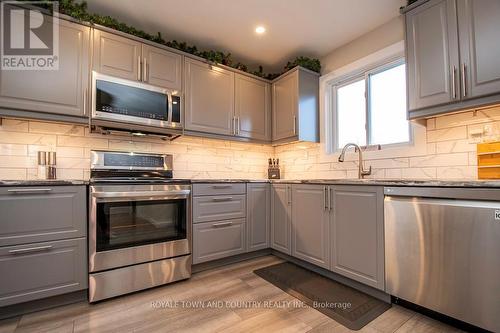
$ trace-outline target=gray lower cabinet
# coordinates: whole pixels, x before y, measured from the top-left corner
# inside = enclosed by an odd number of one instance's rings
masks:
[[[332,210],[331,237],[331,270],[337,273],[380,290],[384,290],[384,243],[383,188],[376,186],[332,186],[333,192],[331,199]]]
[[[244,218],[246,215],[246,195],[242,194],[237,195],[211,196],[193,197],[193,223],[223,220],[239,218]]]
[[[88,284],[87,267],[87,194],[86,186],[44,186],[0,187],[0,307],[86,289]]]
[[[246,249],[246,245],[245,219],[230,220],[202,223],[193,224],[193,264],[197,264],[238,254],[244,253]]]
[[[496,94],[500,93],[500,43],[498,43],[500,28],[500,1],[496,0],[458,0],[458,21],[460,41],[461,72],[464,76],[462,85],[466,88],[462,92],[462,98],[473,98],[491,94]]]
[[[291,254],[291,185],[285,184],[273,184],[271,192],[271,248],[289,255]]]
[[[192,188],[193,192],[193,196],[222,195],[246,194],[246,183],[230,183],[208,183],[194,184]]]
[[[193,59],[185,58],[185,129],[188,131],[201,132],[224,135],[234,135],[234,72],[227,70]]]
[[[0,231],[0,246],[23,244],[72,238],[85,237],[87,231],[86,186],[37,186],[35,187],[0,187],[0,210],[1,214]]]
[[[246,216],[247,232],[247,252],[269,248],[270,244],[270,229],[271,207],[271,186],[267,183],[247,183],[247,212]]]
[[[60,115],[82,117],[88,114],[89,106],[86,100],[88,93],[90,65],[89,45],[90,41],[90,28],[85,26],[59,19],[59,68],[55,70],[0,70],[0,108],[39,112]],[[51,17],[44,16],[45,20],[52,21]]]
[[[13,246],[0,247],[0,301],[0,307],[34,300],[76,291],[86,289],[88,284],[86,238],[73,239]]]
[[[292,256],[304,260],[321,267],[328,269],[330,266],[330,206],[328,202],[329,194],[329,187],[320,185],[292,184],[292,191]]]
[[[240,74],[235,74],[235,106],[236,136],[265,141],[271,141],[271,88],[269,83]]]

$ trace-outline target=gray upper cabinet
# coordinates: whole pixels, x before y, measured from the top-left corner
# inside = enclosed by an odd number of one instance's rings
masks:
[[[272,115],[273,131],[273,141],[296,137],[297,135],[297,131],[298,99],[297,93],[298,91],[298,72],[294,72],[273,83],[273,111]]]
[[[271,89],[270,84],[264,81],[255,79],[241,74],[235,74],[235,106],[236,128],[236,136],[265,141],[271,141]]]
[[[295,141],[299,140],[304,141],[319,142],[319,74],[307,70],[297,66],[296,68],[279,77],[273,82],[272,93],[273,106],[272,109],[272,141],[276,143],[282,143]]]
[[[86,186],[58,186],[48,187],[43,186],[39,187],[0,187],[0,210],[2,214],[0,226],[0,246],[14,245],[53,240],[81,237],[86,236],[87,225]]]
[[[210,65],[201,61],[185,58],[185,130],[190,131],[226,135],[234,135],[234,72]]]
[[[88,108],[85,98],[88,94],[90,35],[90,28],[79,24],[69,22],[61,19],[59,23],[59,70],[0,70],[0,108],[32,111],[79,117],[84,116]],[[45,17],[49,20],[53,19]]]
[[[455,0],[432,0],[410,12],[406,16],[406,34],[409,102],[409,109],[413,110],[451,102],[459,97],[458,82],[459,59],[457,25]]]
[[[147,45],[143,45],[142,51],[143,55],[143,81],[153,85],[172,89],[181,90],[182,86],[182,56],[165,50]]]
[[[247,186],[247,237],[247,251],[253,251],[268,248],[270,244],[270,229],[271,207],[271,197],[270,184],[266,183],[248,183]]]
[[[500,2],[496,0],[431,0],[406,12],[406,39],[409,118],[412,119],[479,107],[500,102],[500,46],[497,42],[500,25]]]
[[[93,69],[100,73],[131,80],[136,80],[141,81],[142,47],[142,43],[110,33],[94,29],[93,34],[94,55],[93,56]]]
[[[500,43],[498,43],[500,28],[500,1],[496,0],[458,0],[458,21],[460,41],[461,70],[463,90],[462,95],[463,98],[473,98],[500,92]]]
[[[292,256],[304,260],[321,267],[328,269],[330,265],[330,207],[328,203],[329,193],[329,186],[316,185],[294,184],[292,187]]]
[[[337,273],[384,291],[384,244],[383,211],[383,188],[375,186],[333,186],[333,194],[331,199],[332,211],[331,216],[332,220],[331,231],[331,270]]]
[[[182,56],[172,52],[127,38],[103,31],[95,29],[93,31],[94,52],[93,63],[93,69],[97,72],[131,80],[144,82],[156,86],[172,89],[180,90],[182,87]]]
[[[271,248],[290,255],[291,253],[291,185],[283,184],[273,184],[271,192]]]

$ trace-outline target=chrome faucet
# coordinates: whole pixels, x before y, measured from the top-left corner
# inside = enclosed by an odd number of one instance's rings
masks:
[[[366,175],[370,175],[372,170],[371,166],[369,166],[368,170],[365,170],[363,166],[363,161],[361,148],[357,144],[351,143],[347,143],[343,148],[340,155],[338,159],[339,162],[344,162],[345,155],[346,151],[349,147],[353,147],[355,148],[355,152],[358,152],[358,178],[361,179]]]

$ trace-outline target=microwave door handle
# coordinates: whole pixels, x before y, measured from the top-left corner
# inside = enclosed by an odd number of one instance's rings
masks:
[[[173,110],[173,103],[172,96],[171,92],[167,92],[168,106],[168,123],[170,124],[172,123],[172,119],[173,115],[172,116]]]

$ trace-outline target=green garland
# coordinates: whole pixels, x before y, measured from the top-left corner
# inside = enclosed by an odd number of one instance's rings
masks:
[[[110,16],[104,16],[97,14],[90,14],[87,10],[87,2],[76,3],[74,0],[60,0],[59,5],[59,12],[81,21],[88,22],[104,26],[129,34],[148,40],[191,54],[204,58],[210,62],[222,64],[267,79],[273,79],[292,68],[298,65],[318,73],[320,73],[321,65],[319,60],[306,57],[298,57],[293,61],[287,63],[282,73],[264,73],[262,65],[255,71],[250,71],[246,65],[239,62],[233,63],[232,55],[221,51],[211,50],[200,50],[194,45],[189,45],[185,42],[179,42],[175,40],[165,41],[160,33],[156,35],[152,35],[121,22]]]

